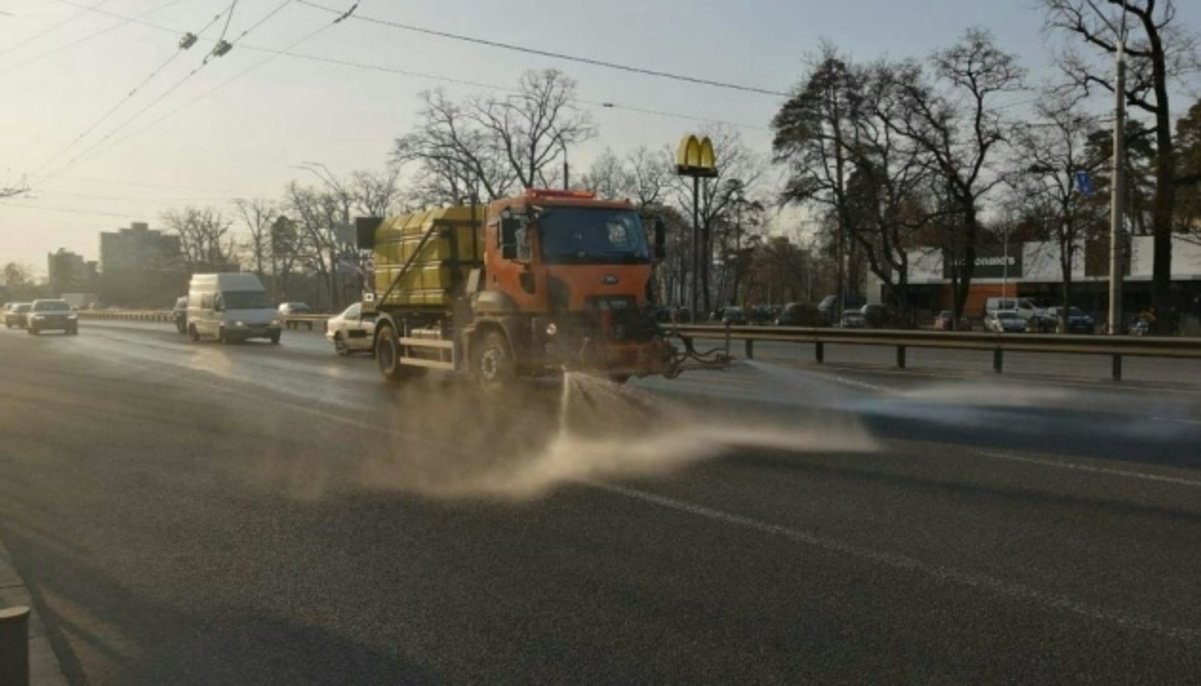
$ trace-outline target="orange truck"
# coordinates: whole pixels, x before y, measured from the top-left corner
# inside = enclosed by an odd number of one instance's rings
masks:
[[[546,376],[576,369],[622,381],[634,376],[677,373],[687,356],[671,344],[654,316],[652,275],[656,264],[664,255],[664,225],[656,219],[650,232],[630,202],[600,200],[588,192],[530,189],[520,196],[500,199],[483,206],[450,207],[389,218],[360,218],[357,222],[358,248],[373,251],[374,288],[365,295],[364,311],[375,318],[373,349],[383,378],[399,383],[420,369],[438,369],[471,374],[486,391],[497,391],[520,377]]]

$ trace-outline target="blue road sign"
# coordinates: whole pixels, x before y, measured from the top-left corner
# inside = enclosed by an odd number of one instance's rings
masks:
[[[1075,175],[1075,179],[1077,187],[1080,193],[1085,196],[1090,196],[1094,191],[1094,187],[1092,179],[1088,172],[1084,171],[1078,171]]]

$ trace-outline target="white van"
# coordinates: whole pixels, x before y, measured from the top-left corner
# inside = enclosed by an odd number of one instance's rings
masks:
[[[1037,307],[1031,299],[1018,297],[988,297],[986,301],[984,314],[987,316],[999,311],[1009,311],[1014,312],[1027,321],[1033,317],[1043,315],[1043,308]]]
[[[202,337],[211,337],[223,343],[242,341],[252,338],[265,338],[278,345],[281,329],[277,311],[256,275],[249,273],[194,274],[190,283],[187,303],[187,333],[192,341],[198,341]]]

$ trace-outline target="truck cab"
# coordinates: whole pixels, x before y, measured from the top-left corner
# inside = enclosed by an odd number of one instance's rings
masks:
[[[401,377],[404,364],[469,371],[487,387],[497,387],[518,376],[538,376],[575,368],[620,379],[670,371],[674,350],[664,339],[652,313],[653,269],[663,250],[664,235],[659,221],[650,235],[630,202],[597,200],[592,193],[530,189],[520,196],[493,201],[479,215],[471,211],[481,244],[465,250],[463,234],[457,234],[456,260],[423,260],[418,253],[443,256],[448,252],[429,243],[438,226],[432,219],[423,224],[423,243],[413,248],[388,248],[389,233],[376,229],[376,305],[381,317],[376,330],[376,357],[386,378]],[[441,313],[425,304],[429,284],[417,281],[416,274],[445,273],[448,278],[439,284],[449,296]],[[466,271],[466,278],[456,278],[472,255],[481,258]],[[393,227],[414,225],[397,219],[383,224]],[[406,253],[405,265],[391,267]]]

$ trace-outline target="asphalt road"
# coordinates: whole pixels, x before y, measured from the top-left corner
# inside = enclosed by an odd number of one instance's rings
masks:
[[[817,368],[787,351],[730,370],[635,382],[621,388],[584,378],[522,390],[503,402],[483,402],[466,386],[434,375],[400,389],[383,385],[367,357],[338,358],[317,335],[288,332],[281,346],[190,344],[166,325],[85,322],[76,338],[0,331],[0,535],[30,587],[70,681],[81,684],[814,682],[897,683],[1201,683],[1201,377],[1152,362],[1143,383],[1116,386],[1076,374],[958,372],[947,361],[903,373],[851,359]]]

